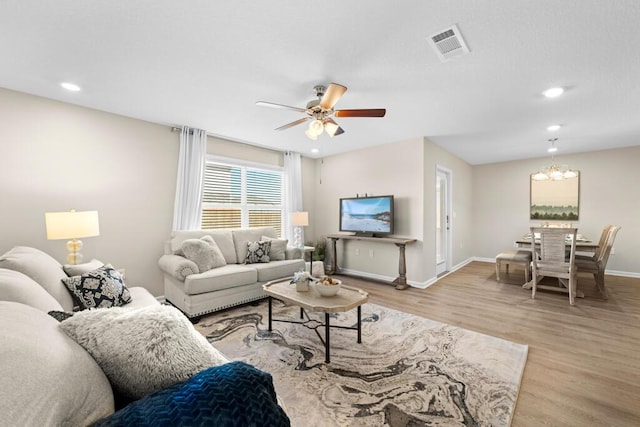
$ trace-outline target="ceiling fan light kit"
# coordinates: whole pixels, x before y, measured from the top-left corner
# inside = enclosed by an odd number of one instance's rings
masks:
[[[305,109],[279,104],[261,101],[257,102],[256,105],[283,109],[287,109],[299,112],[304,112],[308,116],[303,118],[276,128],[276,130],[285,130],[291,127],[310,121],[309,125],[304,135],[315,141],[324,131],[331,137],[342,135],[344,131],[331,117],[384,117],[386,113],[386,109],[366,109],[334,110],[333,108],[339,99],[343,96],[347,89],[345,86],[336,83],[332,83],[327,87],[320,85],[316,85],[313,89],[317,98],[308,102]]]

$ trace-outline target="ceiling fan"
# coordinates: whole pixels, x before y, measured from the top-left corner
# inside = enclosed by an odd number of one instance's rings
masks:
[[[324,130],[331,137],[344,133],[344,130],[331,117],[384,117],[386,113],[386,109],[363,109],[333,110],[334,106],[347,90],[345,86],[336,83],[332,83],[327,87],[317,84],[313,89],[318,99],[313,100],[307,103],[306,108],[301,108],[261,101],[256,102],[256,105],[291,110],[307,114],[307,116],[274,129],[277,130],[284,130],[309,121],[309,126],[305,133],[310,139],[315,140]]]

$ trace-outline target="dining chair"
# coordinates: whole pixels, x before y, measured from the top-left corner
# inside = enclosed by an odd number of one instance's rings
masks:
[[[606,265],[614,243],[617,233],[621,227],[619,226],[611,225],[603,243],[601,237],[601,242],[593,257],[577,258],[576,263],[580,272],[585,272],[593,274],[597,287],[602,295],[606,300],[605,285],[605,273]]]
[[[570,305],[574,305],[575,301],[577,281],[577,269],[575,261],[575,251],[577,235],[577,228],[562,228],[532,227],[531,232],[532,236],[540,236],[539,240],[532,244],[532,298],[535,298],[538,283],[544,277],[553,277],[558,278],[560,284],[566,287],[568,291]],[[565,250],[568,242],[570,247],[568,261],[565,257]]]
[[[609,230],[611,229],[612,225],[605,225],[601,234],[598,246],[593,254],[589,255],[584,255],[576,254],[576,261],[581,260],[590,260],[595,261],[598,257],[602,248],[606,245],[606,241],[609,234]]]

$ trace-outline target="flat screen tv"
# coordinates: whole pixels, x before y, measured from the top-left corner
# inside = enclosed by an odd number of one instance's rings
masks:
[[[394,198],[391,194],[384,196],[374,196],[350,198],[340,198],[340,231],[366,235],[386,235],[393,234],[394,230]]]

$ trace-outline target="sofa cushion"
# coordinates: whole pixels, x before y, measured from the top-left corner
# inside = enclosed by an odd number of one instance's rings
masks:
[[[186,380],[194,374],[206,368],[228,362],[202,335],[197,332],[189,320],[176,308],[164,304],[137,309],[130,309],[123,307],[89,310],[78,312],[72,317],[59,324],[61,328],[88,351],[98,363],[116,389],[128,397],[137,398]]]
[[[224,289],[254,283],[259,279],[255,268],[238,264],[228,264],[225,266],[202,273],[189,275],[184,282],[184,293],[192,295]]]
[[[86,426],[112,413],[114,409],[113,393],[106,376],[91,356],[59,328],[59,323],[47,313],[20,303],[1,301],[0,306],[0,388],[0,424],[10,426]]]
[[[268,236],[262,236],[261,239],[263,241],[271,241],[271,246],[269,255],[271,260],[273,261],[286,260],[286,252],[288,240],[286,239],[278,239],[272,238]]]
[[[131,301],[124,306],[128,309],[132,309],[145,307],[150,306],[157,306],[161,304],[146,288],[138,286],[128,288],[131,296]]]
[[[200,238],[206,235],[211,236],[218,246],[224,257],[227,264],[234,264],[238,262],[233,238],[231,230],[190,230],[186,231],[172,231],[170,240],[172,253],[177,253],[181,248],[182,242],[187,239]]]
[[[61,305],[42,287],[32,279],[21,272],[2,268],[0,268],[0,301],[12,301],[28,305],[45,312],[52,310],[63,310]]]
[[[305,262],[301,259],[293,259],[295,260],[274,261],[264,264],[252,264],[251,267],[256,269],[257,273],[257,280],[260,282],[265,282],[285,277],[292,276],[296,272],[305,270]]]
[[[211,236],[207,235],[197,239],[188,239],[182,242],[181,248],[186,258],[192,261],[197,265],[199,272],[203,272],[226,265],[226,261],[221,251]]]
[[[247,255],[245,260],[245,264],[262,263],[266,263],[270,262],[270,256],[269,256],[271,245],[271,241],[257,241],[253,242],[247,242]]]
[[[205,426],[228,427],[259,425],[277,427],[290,426],[290,421],[282,408],[278,405],[271,375],[243,362],[237,361],[209,368],[195,375],[185,382],[159,391],[129,405],[111,416],[96,423],[96,427],[117,426]]]
[[[121,306],[130,302],[131,298],[130,294],[119,272],[113,268],[109,263],[97,269],[81,275],[68,278],[62,280],[71,292],[75,295],[79,302],[82,309],[95,308],[104,308]]]
[[[16,246],[0,257],[0,268],[5,268],[21,272],[28,276],[40,285],[52,296],[57,300],[64,310],[69,311],[73,310],[74,304],[71,294],[62,282],[62,279],[68,277],[64,271],[61,264],[48,254],[37,249],[30,247]]]
[[[274,227],[253,227],[255,228],[236,229],[232,231],[237,260],[238,263],[243,263],[245,260],[247,255],[248,243],[255,241],[260,241],[262,236],[266,236],[276,238]]]

